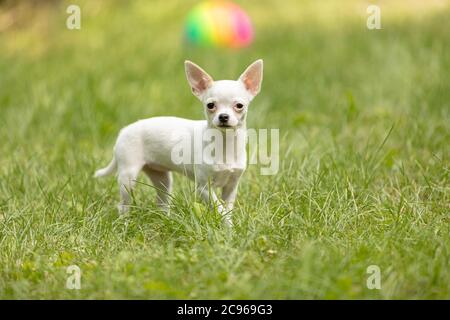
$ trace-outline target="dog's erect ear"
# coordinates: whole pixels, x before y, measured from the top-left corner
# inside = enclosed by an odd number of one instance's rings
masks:
[[[187,78],[192,90],[193,94],[198,97],[203,94],[205,90],[209,88],[212,85],[213,81],[212,77],[207,73],[200,67],[194,63],[190,61],[185,61],[185,70]]]
[[[240,77],[239,80],[242,81],[246,89],[254,96],[256,96],[260,92],[263,75],[263,60],[259,59],[250,65],[244,72]]]

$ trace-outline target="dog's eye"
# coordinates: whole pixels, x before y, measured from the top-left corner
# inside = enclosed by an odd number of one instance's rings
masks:
[[[239,103],[237,103],[236,106],[237,109],[241,109],[245,106],[243,104]]]
[[[213,102],[211,102],[207,104],[207,108],[210,110],[214,109],[215,105],[215,103]]]

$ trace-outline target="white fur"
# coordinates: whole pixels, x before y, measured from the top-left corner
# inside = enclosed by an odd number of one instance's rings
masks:
[[[226,130],[234,130],[236,140],[245,138],[246,132],[245,122],[248,105],[254,97],[259,92],[262,80],[262,60],[258,60],[248,67],[237,81],[225,80],[215,81],[202,69],[190,61],[185,62],[186,74],[193,93],[198,97],[204,106],[206,119],[200,121],[190,120],[174,117],[156,117],[138,121],[123,128],[120,132],[115,145],[113,158],[108,166],[95,172],[95,177],[102,177],[110,174],[117,170],[121,201],[118,207],[120,214],[128,211],[131,198],[130,193],[134,187],[137,176],[141,170],[148,175],[157,190],[157,202],[162,209],[168,210],[168,198],[172,188],[172,171],[182,173],[191,179],[195,180],[197,190],[204,200],[216,206],[219,212],[224,215],[224,220],[228,225],[232,224],[230,215],[236,196],[239,180],[246,167],[246,150],[244,144],[237,150],[232,161],[228,161],[224,164],[205,159],[199,164],[176,164],[171,157],[173,149],[187,136],[202,140],[202,133],[211,128],[217,129],[225,135]],[[219,200],[214,191],[209,189],[209,185],[222,188],[222,201]],[[227,123],[221,123],[218,117],[222,114],[228,115]],[[207,107],[209,103],[214,103],[213,111]],[[224,155],[226,150],[224,142]]]

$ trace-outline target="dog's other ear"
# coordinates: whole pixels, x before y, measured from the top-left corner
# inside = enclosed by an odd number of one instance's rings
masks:
[[[244,72],[239,79],[244,85],[247,90],[255,97],[260,91],[263,77],[263,60],[259,59],[250,65]]]
[[[192,90],[193,94],[198,97],[202,95],[206,89],[207,89],[212,85],[213,81],[212,77],[207,73],[199,66],[192,62],[187,60],[185,63],[185,70],[187,78]]]

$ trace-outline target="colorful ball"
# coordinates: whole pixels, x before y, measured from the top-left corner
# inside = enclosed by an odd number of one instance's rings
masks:
[[[239,48],[247,46],[253,41],[253,31],[251,22],[248,16],[238,5],[228,1],[206,1],[193,8],[189,14],[186,22],[185,31],[187,39],[190,43],[201,46]]]

